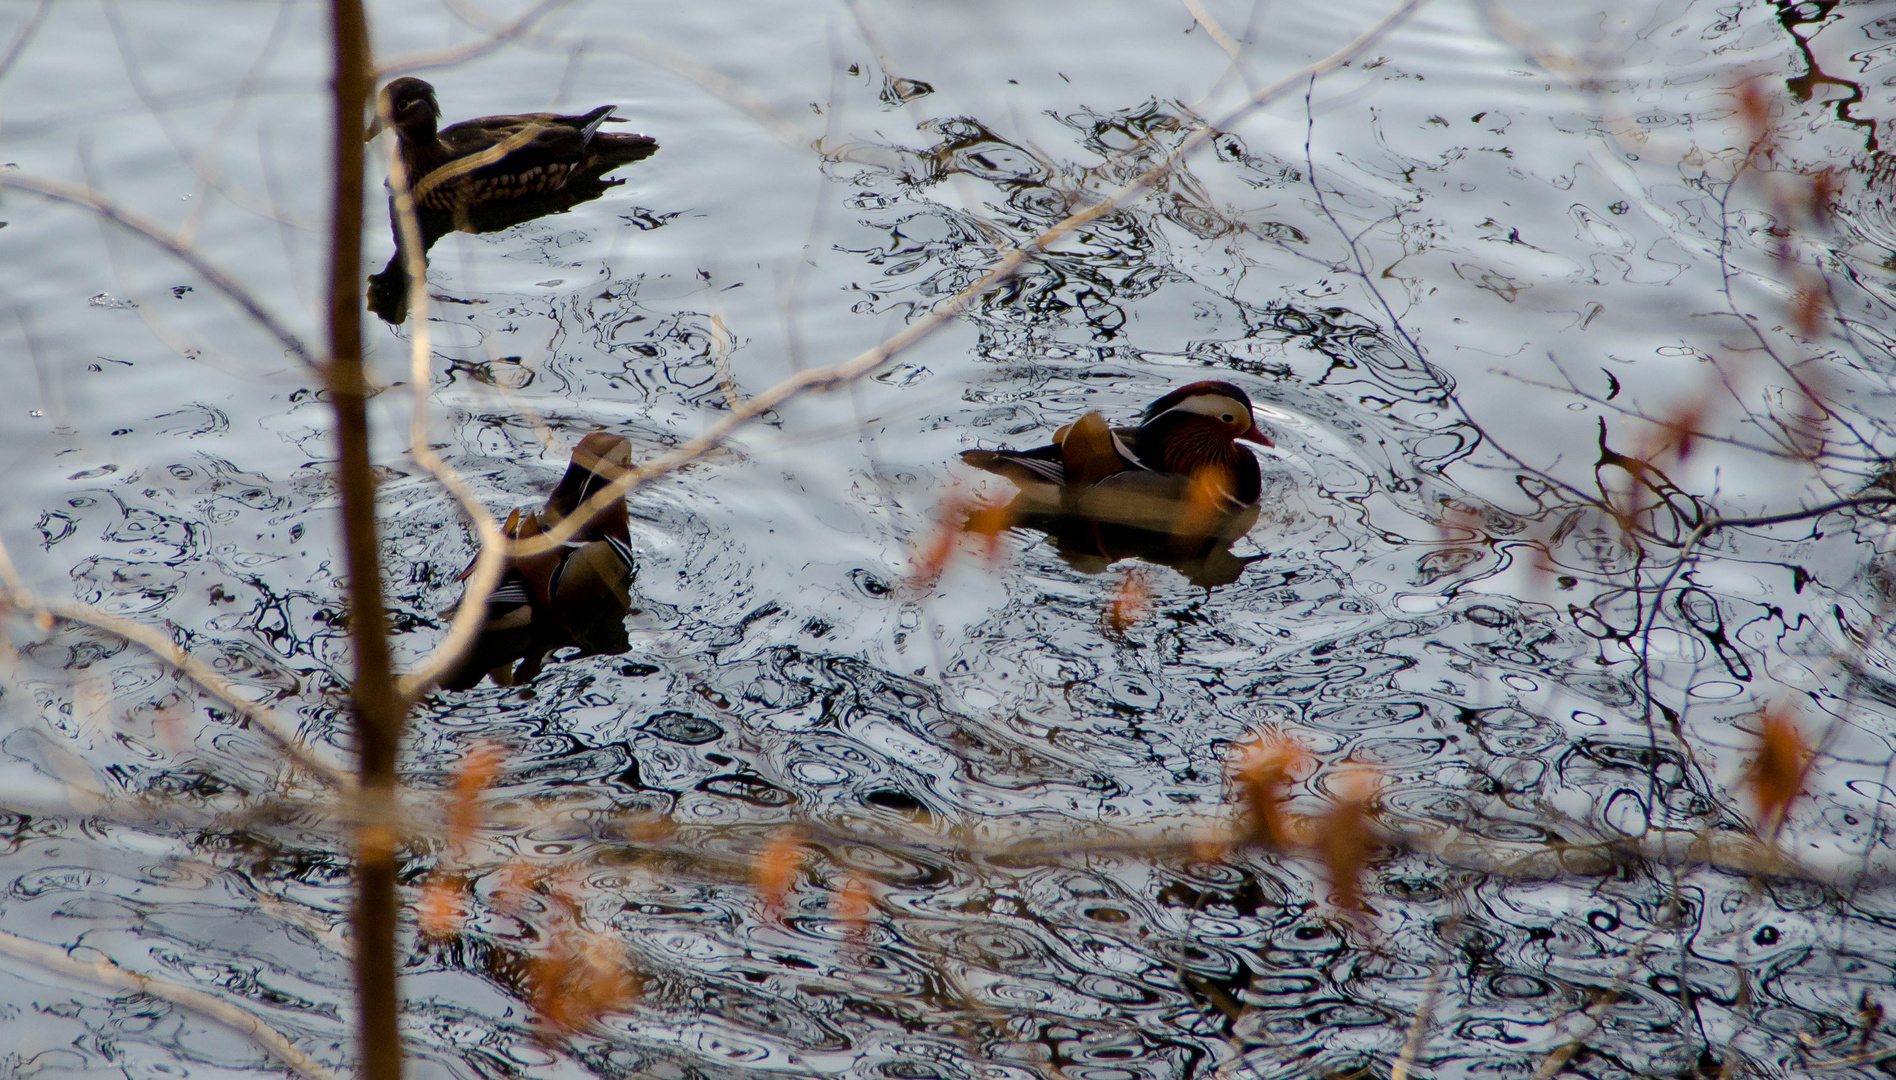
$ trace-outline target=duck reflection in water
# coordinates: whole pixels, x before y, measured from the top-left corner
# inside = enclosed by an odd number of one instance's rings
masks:
[[[548,653],[567,646],[579,647],[581,656],[624,653],[630,647],[624,624],[630,608],[629,592],[634,572],[625,500],[612,499],[566,541],[540,553],[507,557],[498,586],[486,600],[484,620],[475,643],[457,667],[442,677],[439,685],[451,690],[467,690],[487,675],[502,687],[528,682],[538,674]],[[623,437],[596,432],[581,441],[566,472],[540,512],[514,510],[503,527],[510,539],[524,539],[548,532],[630,467],[630,446]],[[464,581],[473,571],[473,563],[460,576]]]
[[[1229,548],[1257,522],[1263,484],[1259,462],[1239,441],[1270,447],[1273,442],[1257,427],[1247,394],[1237,386],[1223,381],[1201,381],[1174,390],[1147,407],[1138,426],[1113,428],[1095,411],[1056,431],[1054,443],[1023,451],[969,450],[960,455],[968,465],[1006,477],[1020,489],[1005,511],[1013,522],[1046,532],[1063,559],[1083,572],[1098,573],[1119,559],[1137,558],[1173,567],[1204,588],[1231,583],[1258,557],[1238,558]]]
[[[437,130],[440,111],[432,85],[420,79],[405,77],[390,82],[379,95],[377,119],[367,133],[371,139],[387,126],[397,133],[397,149],[415,201],[424,257],[435,241],[452,230],[479,233],[497,231],[598,198],[624,180],[605,180],[603,174],[656,153],[657,141],[642,134],[601,132],[601,124],[623,122],[610,114],[616,106],[601,106],[581,116],[544,113],[482,117]],[[369,308],[386,321],[397,324],[407,318],[408,284],[400,227],[391,194],[390,216],[397,249],[384,271],[369,278]]]

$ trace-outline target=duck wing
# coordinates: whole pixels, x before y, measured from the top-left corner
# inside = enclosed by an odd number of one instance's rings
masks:
[[[1036,484],[1064,485],[1066,481],[1066,470],[1060,446],[1056,443],[1023,451],[993,450],[966,450],[960,456],[967,465],[1003,476],[1019,485]]]
[[[1123,470],[1145,470],[1150,467],[1136,457],[1131,447],[1138,429],[1128,427],[1106,428],[1102,419],[1095,430],[1089,421],[1098,415],[1091,412],[1079,421],[1059,429],[1052,444],[1021,451],[967,450],[960,455],[965,464],[1006,477],[1018,483],[1038,483],[1064,486],[1070,483],[1086,484]],[[1071,481],[1068,442],[1073,434],[1083,423],[1089,428],[1070,452],[1074,460],[1087,463],[1083,473]]]
[[[455,124],[441,131],[438,136],[457,160],[508,143],[514,143],[504,156],[512,171],[538,164],[575,162],[584,152],[601,124],[607,121],[616,106],[606,105],[582,115],[539,113],[484,117]]]

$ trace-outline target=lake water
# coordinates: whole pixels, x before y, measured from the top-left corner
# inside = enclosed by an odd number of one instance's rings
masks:
[[[1384,1077],[1414,1038],[1412,1073],[1529,1076],[1577,1038],[1569,1068],[1596,1077],[1887,1072],[1896,966],[1890,827],[1896,680],[1889,525],[1868,512],[1709,533],[1683,566],[1679,544],[1702,518],[1775,515],[1886,487],[1894,446],[1896,9],[1887,4],[1671,2],[1486,8],[1442,0],[1346,66],[1226,129],[1159,192],[1067,242],[969,315],[848,390],[800,398],[630,501],[638,562],[627,654],[556,660],[531,687],[438,694],[416,714],[404,759],[419,834],[402,876],[412,902],[435,872],[470,880],[469,919],[453,939],[409,942],[403,985],[415,1075],[463,1077]],[[538,504],[585,432],[620,432],[643,458],[700,432],[728,409],[717,332],[739,395],[865,350],[1260,86],[1344,45],[1387,6],[1206,3],[1244,67],[1181,5],[750,3],[559,7],[524,41],[429,72],[448,119],[609,103],[661,146],[601,198],[501,233],[450,235],[433,249],[431,441],[497,511]],[[327,408],[314,377],[185,266],[80,212],[8,190],[0,200],[2,538],[31,589],[159,626],[344,762],[346,645]],[[347,835],[317,791],[210,697],[107,634],[14,617],[0,734],[0,929],[206,990],[250,1008],[333,1069],[350,1061]],[[326,10],[319,4],[7,2],[0,42],[21,44],[0,85],[0,166],[89,184],[188,237],[316,343],[327,193]],[[1008,533],[994,563],[968,551],[930,588],[912,579],[954,483],[1003,496],[959,451],[1036,445],[1088,409],[1123,423],[1172,387],[1207,377],[1240,384],[1271,437],[1262,520],[1232,548],[1236,579],[1208,588],[1164,565],[1071,563],[1035,531]],[[11,964],[0,978],[0,1077],[278,1075],[252,1042],[171,1006]],[[1355,766],[1377,770],[1380,824],[1411,839],[1364,874],[1365,912],[1340,912],[1319,861],[1257,852],[1197,861],[1174,849],[1230,814],[1227,758],[1262,728],[1295,736],[1313,755],[1291,806],[1318,814]],[[408,453],[407,329],[370,321],[385,556],[399,659],[414,663],[439,639],[474,543],[464,517]],[[529,963],[575,932],[619,949],[644,983],[638,1003],[575,1036],[536,1037]],[[1742,784],[1764,707],[1795,717],[1818,756],[1778,842],[1800,865],[1768,878],[1744,872],[1753,807]],[[431,829],[456,766],[485,743],[504,748],[481,844],[456,857]],[[478,41],[481,29],[432,4],[381,4],[372,14],[381,57]],[[797,822],[813,849],[776,910],[751,882],[761,849]],[[1613,453],[1663,463],[1671,512],[1640,501]],[[1749,77],[1772,117],[1770,154],[1732,181],[1762,131],[1734,88]],[[1103,615],[1137,566],[1151,601],[1121,633]],[[1835,215],[1810,213],[1808,173],[1837,168]],[[852,877],[873,895],[866,923],[836,904]],[[375,210],[364,262],[392,251]],[[1634,544],[1610,508],[1642,512]]]

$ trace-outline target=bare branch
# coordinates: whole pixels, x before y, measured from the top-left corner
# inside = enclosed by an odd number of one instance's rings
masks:
[[[306,1080],[342,1080],[341,1076],[297,1049],[288,1038],[249,1010],[204,992],[154,976],[129,971],[108,960],[84,961],[74,958],[67,950],[0,931],[0,952],[53,973],[117,991],[143,994],[163,1000],[243,1034]]]
[[[415,196],[400,153],[390,153],[390,183],[404,269],[408,284],[410,321],[411,453],[456,498],[477,528],[480,551],[447,635],[416,669],[400,678],[396,686],[406,708],[410,708],[458,663],[475,642],[486,618],[486,600],[500,580],[509,547],[495,519],[461,475],[432,449],[428,437],[428,398],[432,385],[432,359],[425,237],[416,211]],[[422,185],[444,170],[439,169],[420,180]]]
[[[93,626],[140,646],[157,655],[201,687],[222,700],[282,748],[298,764],[313,775],[345,791],[354,783],[344,772],[320,760],[296,737],[295,726],[271,708],[245,700],[238,688],[179,647],[171,638],[149,625],[133,622],[79,603],[41,600],[31,595],[5,547],[0,542],[0,580],[6,585],[7,595],[0,597],[0,606]]]
[[[0,174],[0,188],[12,188],[92,210],[104,218],[164,249],[201,275],[207,283],[233,301],[282,344],[284,349],[314,371],[319,367],[306,345],[268,310],[257,297],[230,275],[207,260],[159,223],[115,202],[88,186],[18,173]]]
[[[453,47],[404,54],[377,66],[374,76],[379,79],[449,66],[489,54],[508,44],[517,42],[523,33],[542,17],[567,4],[571,0],[542,0],[512,21],[493,28],[485,38]]]

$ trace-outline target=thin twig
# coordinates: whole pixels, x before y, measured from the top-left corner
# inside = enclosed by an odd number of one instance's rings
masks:
[[[0,597],[0,606],[88,625],[123,638],[155,654],[204,689],[229,705],[260,731],[277,743],[293,760],[311,774],[346,792],[354,783],[345,772],[320,760],[296,735],[296,727],[271,708],[245,700],[237,687],[191,655],[155,627],[115,616],[89,605],[36,598],[27,588],[3,542],[0,542],[0,580],[6,585],[6,595]]]
[[[522,33],[543,17],[572,0],[541,0],[512,21],[493,28],[485,38],[455,46],[403,54],[377,66],[374,76],[379,79],[454,65],[484,56],[518,40]]]
[[[143,994],[163,1000],[243,1034],[306,1080],[342,1080],[341,1076],[297,1049],[288,1038],[251,1011],[217,997],[165,979],[130,971],[108,960],[84,961],[74,958],[67,950],[0,931],[0,952],[51,972],[113,990]]]
[[[486,599],[499,584],[509,548],[498,523],[460,473],[433,451],[428,438],[428,396],[432,386],[432,357],[425,241],[402,155],[390,153],[390,185],[407,287],[410,318],[411,455],[455,497],[474,524],[479,540],[479,554],[446,636],[416,668],[399,679],[398,688],[406,708],[410,708],[472,649],[486,618]]]
[[[233,277],[207,260],[159,223],[117,203],[85,185],[14,172],[0,174],[0,186],[28,192],[50,199],[86,208],[164,249],[201,275],[207,283],[233,301],[282,344],[287,352],[312,369],[317,369],[317,363],[307,346],[265,307],[259,299]]]

